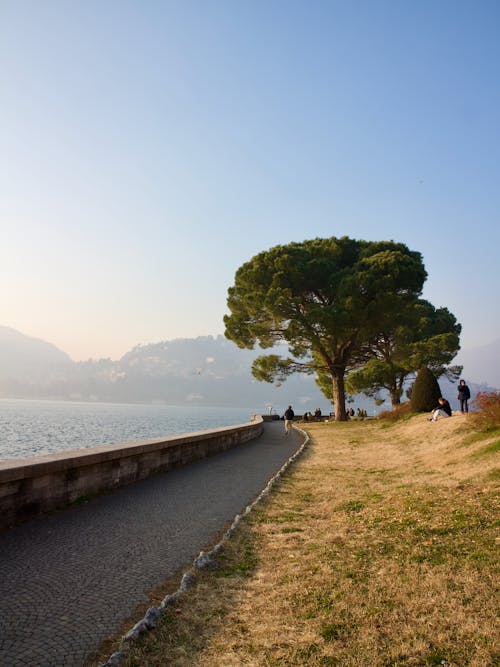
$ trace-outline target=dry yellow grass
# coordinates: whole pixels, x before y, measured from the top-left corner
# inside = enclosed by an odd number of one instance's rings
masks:
[[[423,415],[389,426],[374,422],[307,425],[312,444],[267,500],[241,524],[234,539],[225,548],[218,570],[203,575],[198,586],[180,603],[181,614],[170,610],[157,629],[133,648],[126,666],[227,667],[313,666],[370,667],[446,665],[453,667],[500,665],[495,582],[498,573],[496,525],[498,472],[496,468],[499,433],[475,434],[461,415],[430,424]]]

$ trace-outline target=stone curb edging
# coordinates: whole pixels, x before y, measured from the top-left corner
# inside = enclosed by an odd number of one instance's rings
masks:
[[[217,544],[208,552],[200,551],[199,555],[193,561],[192,568],[183,574],[179,587],[174,593],[166,595],[158,607],[153,606],[148,608],[143,618],[136,623],[120,640],[120,650],[112,654],[106,663],[102,664],[98,667],[119,667],[128,656],[127,646],[136,641],[143,633],[156,628],[157,622],[167,607],[175,605],[186,592],[194,586],[197,580],[196,570],[217,568],[216,557],[222,551],[224,543],[231,538],[242,518],[241,514],[236,514],[231,525]],[[292,427],[304,436],[304,441],[297,451],[285,461],[276,474],[272,476],[265,487],[251,504],[245,508],[244,515],[250,513],[258,503],[268,496],[273,486],[277,483],[288,468],[303,452],[310,440],[309,435],[304,431],[296,426]]]

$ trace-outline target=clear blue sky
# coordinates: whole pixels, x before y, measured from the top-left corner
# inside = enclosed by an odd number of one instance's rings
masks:
[[[222,332],[227,290],[239,265],[272,245],[316,237],[347,235],[368,240],[395,239],[422,253],[429,276],[423,295],[436,306],[447,306],[463,325],[462,348],[467,349],[500,338],[499,218],[500,202],[500,3],[494,1],[311,0],[161,1],[145,0],[0,0],[0,323],[54,343],[75,358],[120,356],[136,344]]]

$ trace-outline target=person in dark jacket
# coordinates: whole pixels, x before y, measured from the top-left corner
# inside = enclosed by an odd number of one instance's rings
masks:
[[[465,380],[461,379],[459,383],[457,396],[460,403],[460,410],[462,414],[468,413],[468,401],[470,398],[471,394],[468,386],[466,385]]]
[[[439,416],[446,418],[452,416],[452,411],[450,405],[448,401],[441,396],[438,400],[438,407],[434,410],[432,415],[428,420],[436,422]]]

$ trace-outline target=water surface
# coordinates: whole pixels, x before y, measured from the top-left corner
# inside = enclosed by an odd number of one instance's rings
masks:
[[[92,403],[0,399],[0,459],[20,458],[91,447],[153,438],[227,426],[248,422],[254,409],[239,408],[122,404]]]

